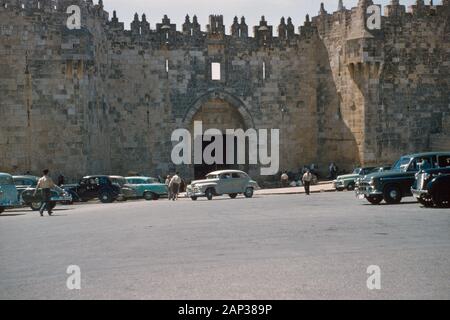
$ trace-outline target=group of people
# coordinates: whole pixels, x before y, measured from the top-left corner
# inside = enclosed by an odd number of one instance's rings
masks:
[[[310,187],[313,182],[314,178],[319,176],[318,169],[317,165],[313,164],[310,166],[303,166],[300,171],[299,178],[302,182],[305,189],[305,194],[310,196]],[[338,167],[333,161],[328,168],[329,174],[328,179],[332,180],[336,179],[338,174]],[[281,186],[285,188],[285,187],[289,187],[289,181],[290,177],[287,171],[284,171],[281,175]]]
[[[181,178],[178,171],[174,176],[167,176],[165,183],[168,187],[169,193],[169,201],[177,201],[179,196],[180,191],[183,180]]]

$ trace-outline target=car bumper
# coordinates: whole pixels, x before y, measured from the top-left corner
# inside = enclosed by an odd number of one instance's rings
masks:
[[[355,189],[355,193],[357,197],[360,197],[365,196],[363,197],[378,196],[383,195],[383,193],[382,192],[377,190],[375,187],[371,186],[363,186],[365,187],[360,186]]]
[[[428,196],[429,194],[428,190],[421,190],[411,189],[411,191],[413,195],[416,199],[420,199]]]
[[[345,189],[345,183],[343,181],[339,181],[335,180],[334,182],[333,180],[333,185],[334,189],[338,190]]]
[[[200,191],[194,191],[188,190],[186,193],[187,197],[204,197],[205,195],[205,193]]]

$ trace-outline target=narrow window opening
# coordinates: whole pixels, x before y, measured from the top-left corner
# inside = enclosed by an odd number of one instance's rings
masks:
[[[211,72],[212,80],[215,81],[220,81],[221,79],[221,64],[216,62],[213,62],[211,65]]]
[[[170,60],[166,59],[165,64],[166,73],[170,72],[169,71],[169,61]]]
[[[266,65],[264,61],[263,63],[263,80],[267,79],[266,78]]]
[[[166,37],[167,41],[169,38],[169,34],[170,33],[166,32]]]

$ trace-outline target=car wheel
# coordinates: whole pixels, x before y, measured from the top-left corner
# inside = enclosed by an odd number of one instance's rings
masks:
[[[402,199],[402,195],[401,191],[399,187],[395,185],[389,185],[391,186],[387,186],[384,191],[384,200],[389,204],[396,204],[400,203]]]
[[[30,208],[34,211],[39,211],[42,205],[42,202],[33,202],[31,203],[30,204]]]
[[[111,203],[113,202],[113,198],[111,194],[107,192],[104,192],[100,194],[99,199],[102,203]]]
[[[4,211],[4,208],[0,208],[0,213],[1,215]]]
[[[205,193],[206,196],[208,200],[212,200],[214,195],[214,193],[213,189],[209,188],[211,189],[207,189]]]
[[[367,197],[365,198],[369,201],[368,202],[374,205],[378,205],[382,202],[383,198],[384,197],[378,196],[369,196],[371,197]]]
[[[247,198],[252,198],[254,193],[254,189],[249,187],[249,188],[246,189],[244,193],[244,196]]]
[[[236,199],[238,195],[237,193],[234,193],[229,195],[231,197],[229,198]]]
[[[355,184],[356,183],[352,182],[348,184],[347,189],[349,191],[354,191],[355,189]]]
[[[144,199],[148,201],[158,200],[157,199],[157,195],[152,192],[145,192],[144,195]]]
[[[195,196],[194,196],[190,198],[194,201],[197,201],[198,198]]]

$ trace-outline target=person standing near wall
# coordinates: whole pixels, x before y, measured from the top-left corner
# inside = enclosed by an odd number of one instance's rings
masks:
[[[306,170],[305,174],[304,174],[302,179],[305,190],[306,195],[309,196],[310,194],[310,188],[311,182],[313,178],[313,176],[310,170]]]

